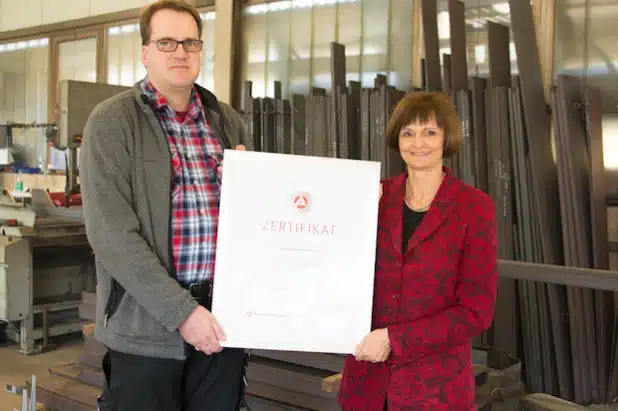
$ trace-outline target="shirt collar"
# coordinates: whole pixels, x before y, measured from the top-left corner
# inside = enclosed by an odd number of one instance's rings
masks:
[[[141,82],[142,94],[146,96],[150,106],[156,111],[169,110],[173,112],[175,111],[169,105],[165,96],[158,91],[147,77]],[[186,117],[189,118],[194,119],[200,116],[203,111],[202,103],[198,93],[195,87],[193,87],[191,92],[189,104]]]

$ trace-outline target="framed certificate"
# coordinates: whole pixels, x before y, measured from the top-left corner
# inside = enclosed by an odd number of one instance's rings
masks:
[[[226,150],[224,154],[222,184],[212,311],[228,337],[222,346],[243,348],[341,353],[352,353],[371,328],[380,178],[380,163],[374,162],[244,151]]]

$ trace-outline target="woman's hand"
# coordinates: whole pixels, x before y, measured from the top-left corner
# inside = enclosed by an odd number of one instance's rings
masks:
[[[362,342],[358,345],[354,354],[357,361],[384,362],[389,357],[391,350],[387,328],[381,328],[373,331],[364,338]]]

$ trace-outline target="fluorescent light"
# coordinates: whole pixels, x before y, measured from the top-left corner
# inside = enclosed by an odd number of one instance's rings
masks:
[[[122,34],[137,32],[139,31],[139,24],[129,24],[131,25],[127,25],[111,27],[108,30],[108,35],[112,36]]]
[[[49,39],[47,38],[43,38],[39,39],[35,39],[27,41],[22,41],[14,43],[0,44],[0,52],[8,52],[13,51],[30,49],[43,47],[48,45]]]
[[[272,12],[277,12],[295,9],[303,9],[331,6],[336,4],[353,3],[357,3],[361,0],[283,0],[268,3],[252,5],[244,7],[244,13],[248,15],[260,15]]]
[[[509,14],[510,12],[510,7],[508,2],[505,2],[501,3],[497,3],[492,5],[492,7],[496,12],[504,14]]]

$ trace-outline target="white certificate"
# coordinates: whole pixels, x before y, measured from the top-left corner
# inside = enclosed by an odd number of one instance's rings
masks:
[[[373,296],[380,175],[380,163],[374,162],[244,151],[226,150],[224,154],[222,184],[212,311],[227,335],[224,347],[342,353],[352,353],[365,335],[370,332]]]

